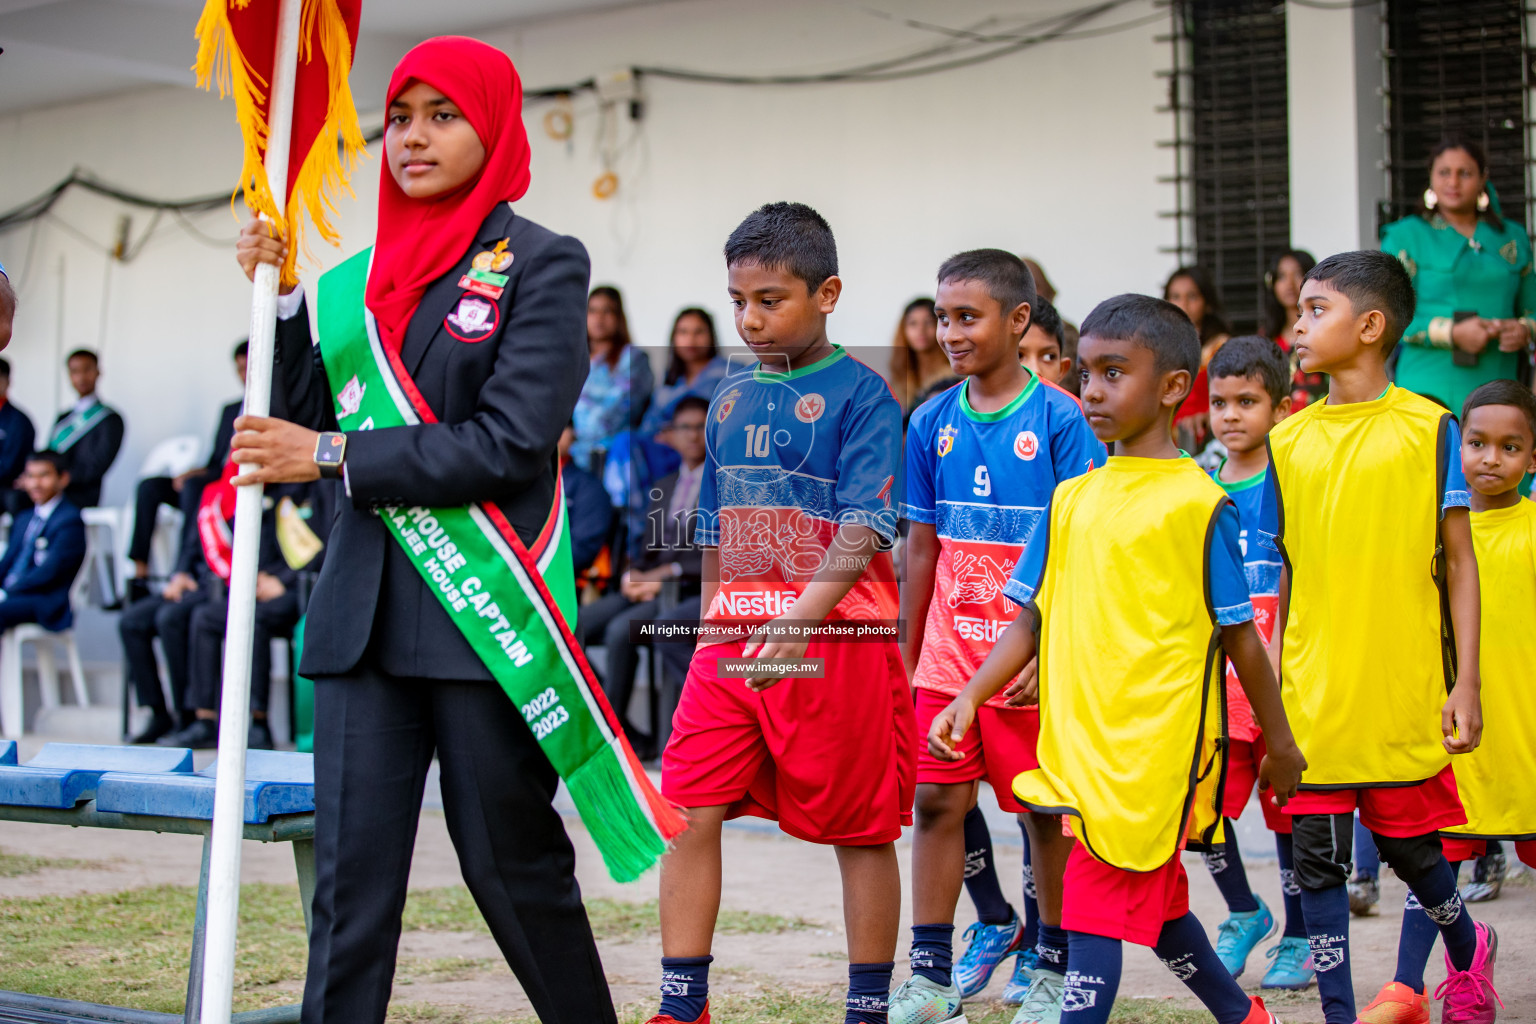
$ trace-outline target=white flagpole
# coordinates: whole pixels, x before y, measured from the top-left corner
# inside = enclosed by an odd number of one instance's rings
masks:
[[[219,725],[216,792],[212,827],[200,1019],[203,1024],[228,1024],[231,1018],[243,823],[243,802],[248,730],[256,582],[263,499],[261,484],[238,487]],[[286,206],[291,130],[302,0],[279,0],[279,21],[269,107],[265,173],[279,211]],[[249,354],[244,410],[246,415],[267,416],[270,409],[279,268],[261,263],[256,270],[250,323]]]

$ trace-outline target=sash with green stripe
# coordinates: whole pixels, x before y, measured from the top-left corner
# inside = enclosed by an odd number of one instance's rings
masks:
[[[55,427],[50,443],[50,448],[61,453],[66,452],[101,421],[110,412],[102,402],[98,401],[82,411],[77,409]]]
[[[397,507],[379,512],[390,532],[477,655],[522,714],[543,751],[564,782],[613,879],[629,882],[653,865],[686,822],[661,796],[644,773],[571,631],[577,609],[563,489],[557,480],[550,516],[532,549],[526,548],[500,510],[489,501],[454,507]],[[323,275],[316,287],[314,329],[342,431],[354,431],[437,422],[396,353],[386,352],[364,303],[371,248]]]

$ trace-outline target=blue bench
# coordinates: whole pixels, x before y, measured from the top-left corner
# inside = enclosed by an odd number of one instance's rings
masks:
[[[125,1024],[197,1024],[201,992],[216,764],[195,772],[191,750],[178,748],[104,746],[50,743],[25,764],[19,764],[14,740],[0,742],[0,820],[7,820],[202,835],[204,840],[185,1012],[179,1016],[0,991],[0,1021],[86,1021]],[[312,754],[270,751],[247,752],[243,832],[245,840],[292,843],[306,927],[310,929],[314,879],[314,791]],[[300,1008],[295,1005],[234,1014],[239,1024],[297,1024]]]
[[[44,746],[38,755],[24,765],[16,765],[14,759],[0,770],[0,804],[55,809],[70,809],[94,796],[99,782],[105,774],[116,772],[191,774],[193,767],[192,751],[184,748],[102,746],[60,743],[51,743]]]

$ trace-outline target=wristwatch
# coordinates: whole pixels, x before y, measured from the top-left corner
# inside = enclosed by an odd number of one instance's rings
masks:
[[[313,458],[322,479],[341,479],[347,444],[346,435],[342,432],[324,431],[318,434]]]

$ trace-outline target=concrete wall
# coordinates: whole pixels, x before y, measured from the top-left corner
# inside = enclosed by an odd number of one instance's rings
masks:
[[[1171,190],[1157,179],[1171,172],[1164,83],[1155,73],[1168,65],[1167,21],[1141,0],[1095,21],[1093,28],[1153,19],[1128,30],[1043,45],[978,66],[890,83],[748,88],[647,79],[645,119],[636,126],[622,109],[613,124],[620,189],[608,202],[593,199],[590,185],[601,170],[598,104],[590,94],[576,99],[576,136],[568,143],[552,141],[542,128],[546,105],[526,112],[534,148],[533,187],[519,209],[548,226],[583,239],[592,255],[594,280],[624,289],[636,340],[659,345],[678,307],[705,304],[731,336],[720,245],[740,218],[761,202],[790,198],[815,204],[838,232],[846,291],[833,323],[834,339],[855,345],[885,344],[907,299],[932,290],[932,274],[943,257],[965,248],[994,245],[1039,257],[1057,285],[1065,314],[1079,320],[1098,299],[1126,290],[1155,290],[1173,263],[1159,248],[1172,243]],[[13,397],[41,422],[67,400],[60,352],[83,344],[98,348],[104,357],[103,393],[129,420],[125,452],[107,483],[108,500],[127,500],[139,464],[154,443],[175,433],[210,435],[218,407],[236,393],[227,355],[246,328],[249,292],[230,251],[237,224],[226,209],[184,220],[166,214],[131,263],[107,258],[121,214],[130,213],[135,241],[149,228],[153,214],[74,192],[38,225],[0,235],[0,258],[13,273],[22,300],[12,345]],[[479,33],[512,53],[529,87],[565,84],[629,64],[670,65],[740,73],[824,71],[898,54],[943,38],[851,6],[804,0],[684,0]],[[0,210],[33,196],[78,167],[123,187],[163,198],[199,195],[229,187],[240,161],[232,104],[203,94],[163,88],[0,118]],[[342,251],[316,249],[320,267],[370,241],[379,165],[375,158],[355,178],[356,199],[341,202]],[[994,2],[951,0],[941,13],[948,26],[972,25],[999,10]],[[1070,0],[1027,0],[1023,13],[1042,17],[1081,6]],[[884,9],[935,19],[935,5],[897,0]],[[366,123],[377,124],[381,98],[359,97]]]

